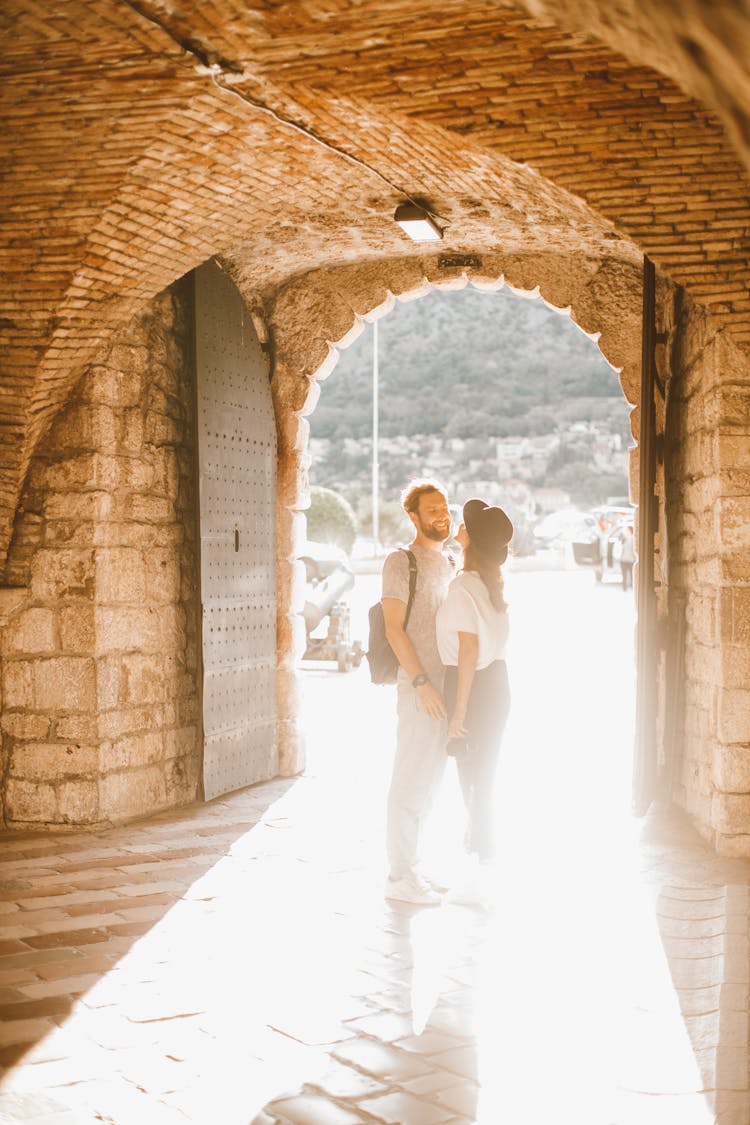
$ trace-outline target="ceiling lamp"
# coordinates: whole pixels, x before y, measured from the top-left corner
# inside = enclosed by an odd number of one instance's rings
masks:
[[[442,239],[442,231],[434,221],[428,212],[413,202],[406,202],[399,205],[396,210],[394,216],[395,221],[413,241],[436,241]]]

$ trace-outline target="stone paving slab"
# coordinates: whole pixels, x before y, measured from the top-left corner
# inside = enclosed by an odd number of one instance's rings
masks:
[[[317,783],[273,783],[167,817],[90,836],[57,836],[42,848],[14,840],[0,861],[4,901],[17,907],[0,915],[0,1122],[57,1125],[111,1120],[118,1125],[168,1125],[217,1121],[217,1125],[351,1125],[377,1122],[404,1125],[500,1125],[497,1097],[519,1095],[509,1125],[749,1125],[748,1031],[750,866],[710,859],[696,842],[655,823],[643,846],[644,912],[633,932],[648,956],[642,964],[625,965],[626,947],[611,952],[602,943],[613,933],[597,914],[598,889],[574,899],[579,912],[538,931],[525,921],[557,908],[556,887],[514,883],[513,863],[504,872],[495,913],[447,905],[431,912],[384,902],[381,871],[366,856],[368,832],[350,833],[346,861],[319,833],[324,779]],[[581,1035],[561,1005],[579,996],[594,1020],[625,1011],[626,1027],[584,1027],[581,1051],[611,1039],[623,1053],[609,1101],[569,1110],[580,1081],[557,1067],[565,1035]],[[613,994],[587,996],[581,974],[608,970],[609,958],[632,975],[633,993],[602,976]],[[538,1116],[547,1083],[555,1115]],[[518,1062],[530,1064],[529,1075],[505,1070]],[[559,980],[558,960],[576,980]],[[16,931],[19,917],[32,920],[22,934]],[[338,811],[338,796],[327,816],[356,815]]]

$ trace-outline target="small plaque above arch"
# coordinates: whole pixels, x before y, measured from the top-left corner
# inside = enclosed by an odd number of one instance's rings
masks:
[[[482,258],[477,255],[465,254],[439,254],[437,261],[438,269],[481,269],[482,265]]]

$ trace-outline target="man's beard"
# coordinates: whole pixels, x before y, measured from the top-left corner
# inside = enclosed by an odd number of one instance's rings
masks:
[[[450,532],[450,523],[446,524],[444,529],[433,524],[426,524],[418,516],[420,530],[423,535],[427,538],[437,542],[443,542],[449,538]]]

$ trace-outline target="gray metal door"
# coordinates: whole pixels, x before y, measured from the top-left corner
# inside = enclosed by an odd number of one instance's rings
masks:
[[[195,313],[203,667],[204,791],[206,800],[272,776],[278,772],[276,683],[275,519],[276,428],[266,365],[251,319],[236,287],[213,261],[195,270]]]

